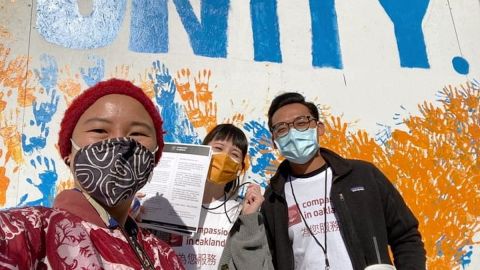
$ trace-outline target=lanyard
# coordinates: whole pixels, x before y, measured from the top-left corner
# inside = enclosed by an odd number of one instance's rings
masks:
[[[131,236],[127,233],[123,227],[112,217],[110,215],[103,207],[88,194],[84,192],[81,192],[84,196],[95,209],[100,216],[105,225],[110,229],[119,228],[124,236],[144,269],[155,269],[154,265],[141,245],[136,238],[137,234],[135,229],[135,233]]]
[[[300,208],[295,195],[294,192],[291,176],[290,175],[288,180],[290,184],[292,195],[293,197],[298,210],[305,225],[310,234],[314,239],[315,241],[322,250],[324,254],[325,258],[325,270],[329,270],[330,268],[329,262],[327,254],[327,233],[326,229],[327,223],[326,204],[327,190],[328,170],[328,166],[325,170],[325,178],[324,183],[325,181],[324,198],[324,241],[325,247],[321,244],[311,230]]]

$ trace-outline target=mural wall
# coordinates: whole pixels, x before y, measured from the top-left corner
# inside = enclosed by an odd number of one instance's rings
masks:
[[[57,192],[72,186],[72,177],[60,157],[56,146],[59,123],[68,104],[84,89],[99,81],[113,77],[128,79],[141,86],[156,103],[164,120],[165,140],[170,142],[199,143],[208,130],[218,123],[231,122],[242,128],[250,138],[248,178],[265,187],[279,162],[277,152],[273,150],[267,126],[266,112],[270,102],[278,93],[297,90],[319,105],[328,132],[319,143],[345,156],[373,161],[398,188],[420,221],[428,256],[428,269],[480,269],[480,54],[480,2],[476,0],[453,1],[445,0],[372,0],[350,1],[317,0],[301,1],[261,0],[156,0],[57,0],[17,1],[0,1],[0,208],[30,205],[50,206]]]

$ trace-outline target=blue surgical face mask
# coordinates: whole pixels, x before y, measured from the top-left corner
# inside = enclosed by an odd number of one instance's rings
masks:
[[[288,134],[275,140],[275,144],[280,151],[283,156],[288,160],[293,163],[300,164],[305,164],[314,157],[318,150],[319,146],[317,136],[317,128],[310,128],[304,131],[299,131],[294,128],[291,128],[288,133]]]

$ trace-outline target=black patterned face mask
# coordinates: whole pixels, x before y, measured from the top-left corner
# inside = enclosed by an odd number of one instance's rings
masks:
[[[114,207],[120,202],[130,198],[150,180],[155,166],[154,159],[154,153],[132,138],[125,137],[123,138],[115,138],[102,141],[79,148],[72,140],[72,146],[78,151],[75,156],[74,161],[74,172],[76,179],[83,189],[93,198],[103,206]]]

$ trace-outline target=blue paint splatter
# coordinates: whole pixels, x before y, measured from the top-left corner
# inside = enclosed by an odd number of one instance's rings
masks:
[[[267,61],[281,63],[282,61],[282,57],[280,47],[278,18],[277,11],[277,4],[276,0],[250,0],[250,6],[252,23],[252,27],[254,47],[254,61]]]
[[[442,242],[445,238],[445,235],[442,235],[435,243],[437,251],[437,256],[440,257],[444,255],[444,254],[441,247]]]
[[[30,155],[36,150],[40,150],[45,148],[46,144],[46,138],[48,134],[49,129],[47,128],[45,129],[46,133],[39,136],[35,136],[27,139],[27,136],[23,133],[21,137],[22,139],[22,148],[25,153],[29,155]]]
[[[470,265],[471,261],[471,259],[473,252],[473,246],[469,246],[468,251],[464,253],[461,257],[461,261],[462,269],[466,269],[466,267]]]
[[[382,128],[380,130],[376,132],[375,136],[375,140],[378,144],[382,145],[386,145],[387,141],[392,138],[392,131],[391,126],[384,124],[377,123],[377,127],[378,126]]]
[[[43,0],[37,0],[37,14],[36,27],[40,35],[47,41],[67,48],[80,49],[92,49],[106,46],[112,43],[117,36],[125,14],[127,0],[99,0],[93,1],[93,12],[87,16],[82,16],[79,10],[77,1],[69,0],[59,0],[55,1]]]
[[[457,56],[452,59],[452,63],[454,70],[458,73],[463,75],[467,75],[469,72],[469,62],[465,59],[463,57]]]
[[[244,129],[250,134],[249,153],[251,160],[252,172],[266,178],[266,170],[272,170],[271,165],[276,158],[272,152],[271,148],[268,144],[271,140],[271,135],[265,125],[253,120],[244,124]]]
[[[148,0],[133,0],[132,5],[131,15],[130,34],[129,49],[136,52],[153,53],[164,53],[168,52],[168,45],[169,41],[168,30],[168,17],[167,0],[150,1]]]
[[[47,124],[51,122],[53,115],[56,113],[60,97],[56,94],[56,90],[52,89],[50,97],[50,101],[40,103],[38,107],[37,106],[38,102],[35,100],[32,104],[32,108],[35,120],[36,125],[41,127],[41,129],[42,133],[45,129]]]
[[[422,27],[422,21],[428,7],[430,0],[404,0],[400,1],[396,0],[378,0],[390,18],[394,25],[395,33],[401,66],[411,68],[429,68],[430,66],[428,60]]]
[[[173,0],[175,6],[189,37],[193,52],[197,55],[220,58],[219,57],[225,58],[227,54],[227,28],[229,4],[229,0],[201,0],[201,23],[197,18],[189,1],[187,0]]]
[[[155,100],[158,105],[159,105],[161,114],[163,121],[163,128],[166,133],[164,136],[164,140],[168,142],[193,143],[198,145],[201,141],[193,126],[185,114],[181,105],[175,102],[176,86],[166,66],[157,61],[153,62],[154,74],[149,74],[149,78],[154,82]]]
[[[42,168],[46,169],[38,174],[38,178],[40,179],[40,183],[38,185],[33,183],[32,179],[28,178],[25,180],[29,183],[39,189],[42,194],[42,198],[32,201],[26,201],[27,197],[20,201],[28,206],[35,206],[39,205],[44,206],[51,206],[55,195],[55,189],[58,176],[56,169],[55,163],[53,159],[49,160],[49,159],[45,157],[37,156],[36,159],[32,159],[31,163],[35,170],[41,170]]]
[[[50,55],[46,54],[43,54],[40,56],[41,64],[40,70],[36,69],[35,68],[35,73],[39,79],[40,84],[43,86],[47,93],[48,94],[53,89],[54,89],[57,83],[58,75],[58,68],[57,63],[54,57]]]
[[[325,0],[321,1],[315,0],[309,0],[312,25],[312,65],[315,67],[329,67],[338,69],[342,69],[343,66],[341,56],[339,41],[337,18],[334,0]]]
[[[82,67],[81,69],[80,67],[80,72],[85,83],[90,87],[101,81],[104,77],[105,71],[105,60],[102,58],[95,56],[89,56],[88,59],[91,63],[92,65],[86,69]]]
[[[58,75],[58,69],[56,60],[51,56],[45,54],[41,56],[41,66],[39,70],[35,68],[35,72],[39,79],[40,83],[45,90],[46,96],[49,100],[48,101],[39,103],[36,99],[32,104],[32,108],[34,119],[29,121],[30,125],[40,127],[40,134],[37,136],[28,137],[27,134],[22,134],[22,148],[25,153],[32,154],[34,150],[39,150],[45,148],[46,144],[46,139],[49,134],[49,129],[48,125],[52,120],[54,114],[56,113],[60,97],[57,94],[56,87]]]

